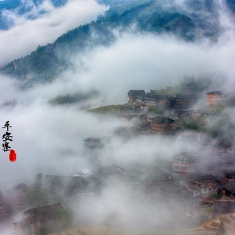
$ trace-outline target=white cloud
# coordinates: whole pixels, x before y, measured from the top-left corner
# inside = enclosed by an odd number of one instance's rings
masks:
[[[1,53],[0,58],[0,66],[3,66],[7,63],[19,57],[24,56],[36,49],[38,45],[44,45],[53,41],[62,34],[71,29],[83,24],[88,23],[96,19],[98,15],[102,14],[107,8],[93,0],[70,0],[64,7],[54,8],[50,1],[46,0],[37,8],[33,8],[32,11],[22,16],[15,15],[13,12],[4,13],[15,22],[13,27],[6,31],[0,31],[0,49]],[[37,15],[41,11],[45,11],[42,17],[31,20],[27,19],[28,14]]]
[[[151,89],[161,89],[168,86],[176,85],[184,76],[189,75],[199,76],[204,75],[213,75],[223,74],[228,77],[231,84],[234,80],[235,69],[233,65],[235,58],[235,44],[233,40],[228,40],[221,43],[211,43],[206,41],[199,43],[188,43],[170,36],[158,36],[150,34],[141,35],[139,34],[125,34],[117,38],[117,42],[110,47],[100,47],[83,57],[83,62],[86,66],[86,71],[82,73],[73,73],[70,71],[65,72],[65,77],[70,77],[73,82],[79,87],[94,88],[107,95],[110,103],[127,102],[127,97],[126,93],[131,89],[144,89],[148,91]],[[80,56],[75,63],[75,67],[79,67]]]

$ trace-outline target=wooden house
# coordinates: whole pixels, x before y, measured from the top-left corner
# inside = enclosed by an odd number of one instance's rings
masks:
[[[160,116],[156,116],[156,117],[150,119],[151,123],[151,127],[153,132],[157,134],[165,135],[172,134],[175,132],[176,124],[175,125],[175,120],[165,117]]]
[[[184,152],[174,157],[173,162],[172,168],[173,174],[183,176],[188,176],[189,173],[193,173],[195,170],[195,160],[196,160],[194,156],[186,152]]]
[[[46,175],[45,180],[45,184],[49,190],[51,190],[52,193],[60,197],[69,196],[71,196],[75,194],[80,190],[85,188],[87,185],[87,184],[84,178],[80,176],[75,176],[77,177],[71,176],[64,176],[50,175]]]
[[[87,176],[92,175],[92,172],[91,171],[87,169],[84,169],[80,171],[75,174],[74,177],[89,177]]]
[[[136,98],[139,99],[141,98],[139,97],[144,97],[145,95],[145,91],[143,90],[131,90],[127,93],[128,95],[128,103],[130,104],[134,104],[136,99]],[[140,101],[137,101],[137,102],[138,103]]]
[[[156,98],[156,107],[161,108],[169,108],[174,107],[174,106],[176,102],[176,98],[168,95],[157,95]]]
[[[104,144],[103,144],[101,139],[98,137],[90,137],[83,140],[84,141],[83,144],[84,142],[84,147],[91,149],[99,149],[104,147]]]
[[[223,93],[222,95],[222,92],[218,91],[211,91],[213,92],[208,92],[207,95],[207,105],[209,106],[213,106],[217,104],[218,104],[218,102],[222,97]]]
[[[5,191],[8,203],[10,204],[13,209],[13,210],[18,211],[23,209],[28,205],[28,201],[27,198],[26,193],[29,188],[30,187],[22,183],[13,187],[12,189],[8,190]]]
[[[136,177],[141,183],[141,185],[149,186],[160,185],[171,182],[172,180],[172,176],[165,172],[155,165],[138,164],[140,163],[134,161],[132,161],[134,162],[130,162],[127,166],[128,170],[128,175],[132,175]]]
[[[215,177],[214,176],[201,173],[197,174],[193,173],[190,173],[188,176],[188,180],[187,185],[190,190],[192,190],[195,197],[197,196],[201,196],[204,198],[209,198],[213,195],[215,194],[216,196],[218,193],[218,187],[215,181]]]
[[[126,170],[122,168],[115,164],[115,165],[112,166],[106,165],[98,169],[99,175],[105,178],[106,178],[112,175],[125,175],[127,174]]]
[[[202,122],[202,111],[200,110],[184,109],[178,109],[174,112],[176,113],[178,117],[178,121],[183,121],[189,118],[193,118],[197,120],[198,122]]]
[[[135,96],[135,102],[134,102],[136,106],[142,107],[144,103],[144,97],[146,96],[142,95],[139,95]]]
[[[24,212],[23,215],[24,213],[25,218],[20,221],[14,222],[14,235],[41,235],[43,230],[44,234],[48,234],[60,226],[60,222],[58,218],[59,212],[64,209],[63,208],[60,203],[50,205],[34,208]]]
[[[143,104],[147,106],[154,106],[155,108],[158,95],[157,97],[157,95],[149,94],[149,93],[145,95],[144,98]]]
[[[234,181],[235,181],[235,168],[233,167],[225,167],[227,168],[223,168],[219,171],[221,171],[221,175],[225,181],[227,183],[225,184],[230,183]]]
[[[12,213],[12,209],[11,205],[7,202],[7,200],[1,190],[0,191],[0,220],[6,218]]]
[[[152,135],[151,121],[150,123],[147,118],[148,117],[144,117],[142,118],[142,122],[141,124],[134,127],[135,134],[138,135]]]
[[[176,98],[175,96],[176,101],[175,103],[176,107],[188,107],[195,103],[196,99],[197,98],[193,95],[189,94],[176,94]]]
[[[235,181],[231,182],[227,184],[223,187],[223,191],[224,190],[226,195],[229,196],[235,197]]]

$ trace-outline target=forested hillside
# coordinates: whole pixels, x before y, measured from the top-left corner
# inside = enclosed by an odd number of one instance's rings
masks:
[[[100,45],[108,46],[116,40],[113,29],[118,29],[120,33],[134,26],[134,31],[143,32],[150,32],[158,34],[165,33],[172,33],[185,40],[191,42],[204,38],[208,38],[213,41],[217,40],[219,36],[223,32],[220,27],[219,16],[218,9],[215,2],[211,0],[201,1],[190,0],[186,1],[187,10],[177,7],[173,4],[166,4],[172,1],[162,1],[158,0],[146,1],[125,1],[103,0],[103,3],[113,6],[104,16],[100,16],[97,21],[76,28],[69,31],[58,38],[53,44],[49,44],[45,46],[38,46],[37,50],[33,52],[29,55],[23,58],[14,60],[5,67],[1,69],[2,73],[17,77],[18,79],[25,80],[26,84],[31,84],[35,82],[47,82],[52,80],[62,72],[71,66],[67,59],[74,54],[79,55],[87,50]],[[227,0],[228,6],[233,10],[235,1]]]

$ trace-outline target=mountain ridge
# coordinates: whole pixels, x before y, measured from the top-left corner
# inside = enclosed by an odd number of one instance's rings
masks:
[[[128,2],[120,6],[115,6],[106,12],[104,16],[99,16],[97,20],[85,25],[81,25],[75,28],[70,30],[56,39],[53,43],[42,46],[38,46],[37,50],[22,58],[14,60],[0,70],[1,73],[15,77],[26,82],[24,84],[33,84],[39,82],[49,82],[56,78],[59,74],[71,66],[68,62],[67,58],[71,55],[84,53],[86,51],[98,46],[109,46],[117,40],[113,30],[118,29],[120,33],[127,31],[132,25],[136,25],[136,31],[143,33],[150,32],[156,34],[167,33],[171,33],[189,42],[193,42],[203,37],[208,38],[212,41],[216,41],[222,32],[219,22],[219,14],[215,3],[211,0],[206,0],[204,3],[200,0],[195,1],[189,0],[185,2],[188,7],[188,12],[173,5],[166,7],[161,1],[155,0],[134,2],[132,4]],[[235,1],[228,0],[230,5]],[[214,16],[213,20],[210,19]]]

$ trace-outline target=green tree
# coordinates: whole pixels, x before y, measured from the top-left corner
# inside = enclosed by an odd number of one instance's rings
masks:
[[[74,218],[74,214],[73,210],[69,207],[67,207],[59,211],[58,215],[58,219],[59,219],[61,223],[61,227],[62,229],[69,228],[72,224]]]
[[[43,179],[43,175],[40,173],[38,173],[35,178],[35,184],[37,187],[41,187]]]
[[[29,204],[33,206],[33,207],[37,207],[45,205],[49,203],[49,196],[47,192],[42,188],[36,187],[32,187],[34,188],[30,188],[26,193],[26,194]]]
[[[200,126],[198,122],[194,119],[192,118],[188,118],[184,123],[184,124],[185,129],[193,130],[197,131],[200,130]]]

